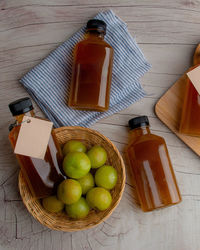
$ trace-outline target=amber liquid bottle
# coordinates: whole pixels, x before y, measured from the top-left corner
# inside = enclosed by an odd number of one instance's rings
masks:
[[[70,95],[68,103],[70,107],[77,109],[83,110],[106,111],[109,107],[110,92],[112,71],[113,51],[112,47],[104,41],[104,36],[106,32],[106,25],[102,20],[89,20],[87,24],[87,29],[85,39],[77,44],[74,50],[74,60],[73,62],[72,73]]]
[[[183,103],[181,119],[180,123],[179,132],[182,133],[194,136],[200,136],[200,96],[192,83],[189,79],[188,77],[187,79],[185,93],[184,101]],[[198,65],[196,66],[191,68],[191,70],[195,68],[200,65]]]
[[[53,133],[50,138],[44,160],[39,159],[27,156],[16,154],[16,156],[21,168],[23,176],[25,179],[33,195],[37,198],[43,198],[53,194],[56,190],[56,187],[64,178],[60,170],[61,166],[62,157],[55,140]],[[20,126],[23,119],[24,115],[29,116],[34,116],[34,112],[32,104],[30,98],[23,98],[9,104],[9,108],[16,120],[10,127],[9,139],[14,150],[20,129]]]
[[[177,184],[175,176],[169,156],[166,144],[163,138],[156,135],[152,134],[149,128],[149,122],[147,116],[142,116],[134,118],[129,121],[129,125],[131,129],[130,136],[130,142],[127,148],[127,155],[132,171],[135,180],[137,193],[138,195],[142,210],[145,212],[153,210],[159,208],[178,203],[181,201],[181,196]]]

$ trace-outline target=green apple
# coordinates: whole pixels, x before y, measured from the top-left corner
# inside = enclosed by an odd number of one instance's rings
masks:
[[[50,212],[54,212],[56,213],[62,211],[64,207],[64,203],[62,201],[58,200],[56,196],[50,196],[42,199],[42,204],[45,209]]]
[[[116,168],[115,170],[112,166],[108,166],[106,165],[99,168],[98,169],[95,174],[95,182],[97,186],[102,187],[109,190],[115,187],[115,186],[117,182],[117,173]]]
[[[78,181],[71,179],[67,179],[63,181],[59,184],[57,191],[57,196],[59,200],[66,204],[72,204],[78,201],[80,198],[82,194],[82,191],[80,183]]]
[[[98,168],[105,164],[105,163],[107,159],[107,154],[104,148],[98,145],[93,146],[90,150],[89,150],[87,154],[91,162],[91,167],[94,168]]]
[[[109,191],[103,188],[99,187],[96,187],[89,190],[86,196],[86,199],[88,203],[91,208],[95,208],[101,211],[105,210],[110,207],[112,200],[112,199],[111,195]]]
[[[78,179],[84,176],[90,171],[91,165],[90,159],[88,157],[85,153],[81,152],[71,152],[66,155],[63,162],[63,169],[66,175],[70,177],[71,178]]]
[[[86,151],[86,147],[82,142],[75,140],[71,140],[67,142],[63,147],[63,155],[67,155],[70,152],[81,152],[85,153]]]
[[[70,205],[66,205],[65,208],[66,211],[69,217],[75,219],[80,219],[85,218],[88,214],[90,209],[89,206],[86,201],[85,198],[81,197],[77,202]]]
[[[83,195],[87,193],[90,189],[94,187],[94,178],[92,174],[90,173],[89,173],[83,177],[79,179],[76,180],[80,183],[80,184],[82,188],[82,193]]]

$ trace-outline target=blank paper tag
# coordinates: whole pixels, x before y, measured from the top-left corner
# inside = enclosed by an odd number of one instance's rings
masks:
[[[44,158],[47,148],[48,142],[50,137],[53,124],[52,122],[47,121],[31,117],[25,116],[24,116],[19,133],[14,152],[15,154],[19,154],[28,156],[41,159],[45,159]]]
[[[194,69],[188,72],[187,75],[192,83],[196,89],[199,95],[200,95],[200,66],[199,66]]]

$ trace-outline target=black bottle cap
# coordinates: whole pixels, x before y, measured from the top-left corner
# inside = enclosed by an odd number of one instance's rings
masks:
[[[128,121],[130,129],[133,129],[144,126],[149,126],[149,121],[147,116],[138,116],[140,117],[136,117],[130,120],[129,119],[129,123]]]
[[[99,31],[106,33],[106,23],[104,21],[96,19],[92,19],[88,21],[87,24],[87,29],[97,29]]]
[[[31,100],[29,97],[24,97],[26,98],[22,98],[10,103],[9,106],[9,108],[13,116],[15,116],[26,113],[27,112],[33,110],[33,108]]]

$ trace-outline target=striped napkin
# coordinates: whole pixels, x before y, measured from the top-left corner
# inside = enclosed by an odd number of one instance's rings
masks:
[[[101,12],[94,18],[102,20],[107,23],[107,32],[104,40],[114,48],[114,57],[112,79],[110,101],[110,107],[107,112],[85,111],[80,111],[71,109],[67,105],[69,95],[71,74],[73,55],[73,48],[79,41],[83,39],[85,31],[85,26],[83,27],[70,38],[57,48],[38,65],[25,75],[20,81],[45,114],[49,120],[53,122],[55,127],[66,126],[73,126],[77,125],[87,127],[99,120],[128,107],[131,104],[137,101],[145,95],[144,91],[141,86],[139,80],[150,67],[140,49],[128,31],[127,25],[110,10],[103,12]]]

